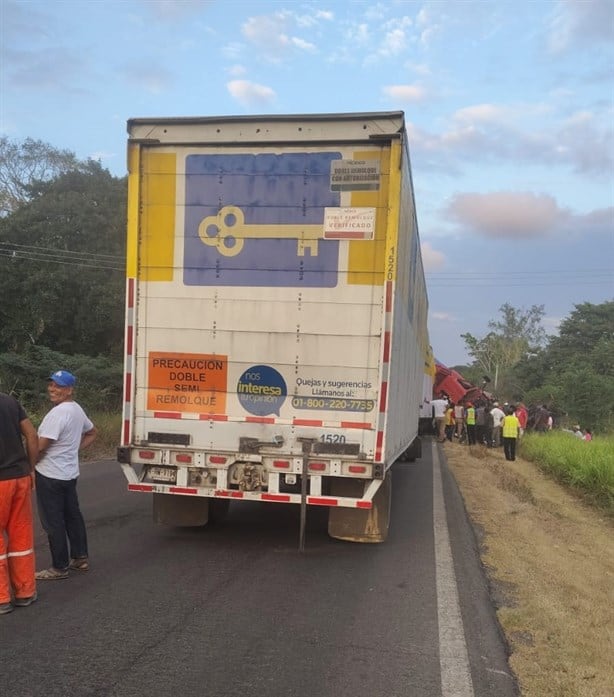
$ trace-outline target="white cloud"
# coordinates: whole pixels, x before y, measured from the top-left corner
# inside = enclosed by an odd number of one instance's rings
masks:
[[[457,321],[455,316],[451,314],[446,312],[436,311],[431,311],[429,314],[432,319],[444,322],[455,322]]]
[[[493,238],[529,238],[542,236],[555,230],[557,224],[568,221],[570,213],[558,207],[556,202],[551,196],[534,194],[527,192],[497,192],[484,194],[474,193],[459,194],[454,197],[447,208],[448,217],[480,235]]]
[[[292,37],[291,42],[294,46],[298,48],[309,52],[313,52],[316,50],[316,46],[313,44],[297,37]]]
[[[244,75],[248,72],[244,65],[237,64],[230,66],[227,70],[228,74],[234,77],[239,77]]]
[[[426,272],[434,271],[442,268],[445,264],[446,259],[444,254],[437,250],[433,249],[432,245],[428,242],[421,242],[421,252],[424,268]]]
[[[554,234],[558,236],[582,236],[590,233],[603,234],[610,234],[614,226],[614,207],[594,210],[586,214],[575,214],[571,210],[560,207],[552,196],[527,192],[515,192],[504,191],[491,193],[472,193],[458,194],[452,198],[445,211],[447,217],[468,232],[494,239],[509,238],[517,240],[538,238]]]
[[[453,119],[464,123],[471,122],[500,122],[504,120],[509,113],[509,108],[498,105],[485,103],[466,107],[457,110],[453,115]]]
[[[565,119],[542,119],[549,109],[547,104],[537,102],[507,105],[481,104],[467,106],[455,111],[439,133],[430,133],[414,126],[412,136],[415,152],[420,156],[421,152],[428,151],[429,161],[425,164],[428,168],[457,170],[459,166],[467,163],[492,162],[530,163],[539,166],[552,165],[567,166],[576,173],[610,177],[614,166],[614,149],[611,120],[598,123],[592,114],[585,110]],[[406,93],[407,101],[417,101],[420,94]],[[389,95],[401,99],[404,95],[397,87]],[[542,120],[534,121],[536,116]]]
[[[384,94],[394,100],[404,103],[415,103],[423,101],[427,97],[426,90],[421,85],[390,85],[382,87]]]
[[[558,0],[549,28],[548,46],[551,52],[556,53],[563,52],[573,45],[593,45],[598,42],[611,43],[614,39],[614,6],[611,0]]]
[[[289,10],[282,10],[266,15],[252,16],[245,21],[241,28],[242,34],[250,44],[258,49],[263,57],[272,62],[280,62],[293,48],[302,51],[315,52],[318,48],[314,43],[301,36],[294,35],[293,30],[309,30],[314,28],[322,21],[330,22],[333,18],[333,14],[329,12],[316,12],[312,14],[299,14]]]
[[[245,106],[251,106],[255,104],[269,104],[275,99],[276,95],[272,88],[248,81],[244,80],[234,80],[227,83],[227,88],[232,97]]]
[[[176,0],[142,0],[143,6],[150,10],[156,18],[166,21],[179,21],[187,17],[197,15],[203,12],[212,4],[212,0],[181,0],[181,3]]]

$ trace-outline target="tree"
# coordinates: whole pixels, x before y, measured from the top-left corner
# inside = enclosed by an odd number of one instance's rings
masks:
[[[537,352],[545,341],[546,334],[541,324],[544,314],[544,305],[533,305],[529,310],[513,308],[510,304],[506,303],[499,308],[502,316],[500,320],[490,320],[487,325],[491,331],[480,339],[468,333],[460,335],[464,340],[469,354],[474,360],[478,367],[493,378],[493,388],[497,391],[500,382],[501,373],[513,367],[524,357],[530,353]]]
[[[59,150],[44,142],[28,138],[21,142],[12,142],[5,136],[0,136],[0,216],[5,216],[12,212],[31,199],[31,188],[37,182],[48,181],[66,172],[73,170],[79,170],[83,165],[72,152],[65,150]]]
[[[575,305],[574,311],[561,322],[559,335],[551,338],[545,348],[534,355],[529,355],[519,362],[513,371],[515,379],[526,399],[535,402],[547,401],[570,421],[579,423],[583,426],[603,431],[614,429],[614,300],[599,304],[583,303]]]
[[[96,162],[90,161],[49,181],[36,181],[30,187],[31,200],[24,203],[10,215],[0,219],[0,296],[4,299],[0,309],[0,351],[20,352],[28,345],[42,345],[67,354],[78,353],[93,356],[100,354],[121,355],[123,342],[125,277],[124,273],[126,180],[113,177]]]

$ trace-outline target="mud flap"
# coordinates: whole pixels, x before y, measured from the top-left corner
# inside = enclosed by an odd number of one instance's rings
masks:
[[[153,518],[155,523],[172,526],[185,527],[203,526],[209,522],[209,499],[202,497],[193,497],[165,494],[153,493]]]
[[[386,540],[389,528],[391,501],[391,473],[389,470],[382,484],[375,495],[372,509],[364,509],[337,507],[329,509],[328,526],[328,533],[331,537],[342,540],[364,543],[380,543]],[[348,479],[336,479],[331,484],[331,492],[332,496],[361,497],[364,489],[364,482],[360,480]]]

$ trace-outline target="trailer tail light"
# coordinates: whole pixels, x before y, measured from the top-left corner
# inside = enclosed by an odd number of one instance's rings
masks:
[[[222,465],[226,464],[228,458],[224,456],[213,455],[209,457],[209,463],[212,464],[217,464]]]
[[[289,469],[290,467],[290,463],[289,461],[279,460],[274,460],[273,463],[273,467],[279,469]]]
[[[141,459],[146,460],[150,460],[154,459],[156,455],[155,451],[147,450],[139,450],[138,453],[138,457]]]
[[[316,471],[322,471],[326,470],[326,463],[322,462],[310,462],[309,465],[309,470]]]
[[[191,464],[193,460],[192,455],[190,454],[177,454],[175,457],[176,462],[183,464]]]
[[[366,473],[367,469],[366,466],[360,465],[351,465],[348,467],[348,471],[353,474],[362,474]]]

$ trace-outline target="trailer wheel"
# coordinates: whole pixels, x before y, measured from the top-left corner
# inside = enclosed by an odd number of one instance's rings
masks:
[[[422,457],[422,448],[421,439],[418,437],[416,437],[410,446],[406,449],[401,457],[401,460],[412,462],[415,462],[415,460]]]
[[[363,509],[338,507],[329,509],[328,526],[328,536],[341,540],[364,543],[380,543],[386,540],[389,528],[391,503],[391,473],[389,470],[373,500],[373,505],[371,509]],[[339,478],[331,481],[331,496],[345,496],[361,498],[364,488],[364,481],[345,478]]]

